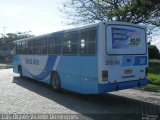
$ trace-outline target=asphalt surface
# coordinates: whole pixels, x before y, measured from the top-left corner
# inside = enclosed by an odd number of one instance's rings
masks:
[[[54,92],[50,86],[46,84],[38,82],[28,78],[20,79],[18,74],[13,73],[12,69],[0,69],[0,114],[54,114],[61,115],[59,114],[70,115],[78,115],[78,119],[107,119],[105,118],[112,119],[141,119],[146,117],[150,118],[151,117],[158,119],[160,112],[160,94],[158,93],[141,91],[132,89],[109,93],[97,95],[83,95],[63,90],[63,93]]]

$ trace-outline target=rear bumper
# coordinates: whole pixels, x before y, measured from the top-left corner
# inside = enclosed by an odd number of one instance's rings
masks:
[[[135,87],[142,86],[146,85],[148,82],[148,80],[146,79],[142,79],[140,80],[135,80],[123,82],[115,83],[100,84],[99,84],[98,88],[99,86],[99,93],[103,93],[108,92],[120,90],[127,89]]]

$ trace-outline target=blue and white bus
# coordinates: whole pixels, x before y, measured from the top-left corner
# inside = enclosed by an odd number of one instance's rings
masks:
[[[119,22],[103,22],[94,24],[77,28],[60,31],[35,37],[18,40],[14,41],[14,50],[13,71],[20,74],[22,76],[28,77],[51,85],[55,91],[60,91],[61,89],[65,89],[83,94],[96,94],[108,92],[141,86],[146,85],[147,83],[147,71],[146,69],[148,65],[148,53],[146,35],[145,28],[135,24]]]

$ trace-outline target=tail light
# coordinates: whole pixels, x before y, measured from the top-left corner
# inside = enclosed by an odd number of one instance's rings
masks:
[[[108,79],[108,71],[107,70],[103,70],[102,73],[102,81],[107,81]]]

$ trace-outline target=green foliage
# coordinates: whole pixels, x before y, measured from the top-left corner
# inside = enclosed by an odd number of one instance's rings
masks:
[[[148,41],[152,41],[152,39],[153,35],[157,35],[160,25],[160,0],[66,0],[62,2],[63,6],[59,10],[64,14],[64,18],[66,19],[64,24],[72,24],[72,25],[93,23],[103,21],[103,22],[110,21],[119,21],[126,22],[143,25],[146,29],[148,37]]]
[[[63,8],[59,10],[66,14],[67,18],[71,20],[70,22],[71,24],[84,23],[92,23],[98,21],[120,21],[136,23],[151,24],[151,25],[160,26],[160,17],[159,13],[160,7],[160,1],[158,0],[112,0],[71,0],[73,1],[68,0],[63,3]]]
[[[6,50],[11,50],[12,48],[12,44],[14,40],[22,39],[25,38],[32,37],[35,35],[31,35],[30,32],[31,31],[27,32],[23,32],[11,33],[7,33],[5,36],[2,34],[3,37],[1,38],[0,39],[0,49],[3,50],[4,50],[4,55]]]
[[[159,68],[160,64],[160,60],[150,60],[149,63],[149,69],[148,80],[149,84],[148,85],[144,87],[144,89],[149,90],[156,90],[154,91],[160,90],[160,66]]]
[[[158,74],[160,74],[160,60],[154,60],[156,59],[152,60],[149,60],[149,68],[148,69],[149,73]]]
[[[160,90],[160,86],[158,86],[153,84],[149,84],[143,88],[146,90],[152,91],[156,91]]]
[[[148,48],[149,55],[149,59],[160,59],[160,54],[158,48],[154,45],[149,45]]]
[[[148,74],[149,83],[152,84],[156,85],[160,85],[160,75],[151,73]]]
[[[35,35],[31,35],[30,32],[31,31],[27,32],[22,32],[12,33],[8,33],[4,36],[3,34],[4,37],[2,38],[0,38],[0,42],[3,43],[10,43],[14,41],[15,40],[26,38],[32,37]]]

